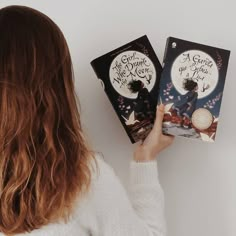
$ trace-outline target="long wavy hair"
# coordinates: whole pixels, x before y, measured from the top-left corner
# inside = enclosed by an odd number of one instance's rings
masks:
[[[90,163],[94,155],[87,144],[83,134],[80,119],[80,115],[74,88],[73,73],[71,58],[65,38],[56,24],[44,14],[31,8],[20,6],[11,6],[0,9],[0,231],[8,235],[12,235],[31,231],[49,223],[62,219],[66,221],[73,211],[73,205],[77,197],[87,191],[90,184],[91,176]]]

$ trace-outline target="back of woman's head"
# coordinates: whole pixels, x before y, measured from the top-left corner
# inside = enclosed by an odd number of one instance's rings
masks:
[[[27,7],[12,6],[0,9],[0,231],[9,235],[33,230],[60,218],[66,219],[71,212],[73,202],[80,193],[89,186],[90,180],[89,160],[90,154],[83,137],[79,114],[76,104],[74,89],[72,63],[67,45],[62,33],[55,23],[42,13]]]

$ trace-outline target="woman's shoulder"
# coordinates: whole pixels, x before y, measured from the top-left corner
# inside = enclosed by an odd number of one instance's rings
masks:
[[[92,159],[91,168],[91,173],[92,181],[99,181],[103,180],[104,177],[116,177],[115,174],[114,169],[106,162],[102,153],[98,152],[94,153],[94,158]]]
[[[86,194],[82,198],[78,198],[79,201],[77,203],[76,211],[80,219],[86,219],[86,217],[81,217],[83,212],[90,212],[92,216],[96,218],[97,213],[100,212],[100,213],[112,206],[114,203],[114,199],[122,194],[124,190],[118,177],[115,173],[112,167],[108,164],[106,162],[103,157],[100,153],[96,153],[94,156],[91,167],[91,181],[90,186]]]
[[[72,219],[80,222],[85,228],[89,228],[95,225],[97,214],[98,212],[102,212],[104,207],[113,199],[112,195],[114,191],[110,191],[110,190],[118,178],[116,177],[112,167],[106,163],[101,153],[94,153],[90,163],[91,179],[90,186],[86,193],[82,195],[78,196],[77,200],[76,200]]]
[[[92,171],[91,173],[92,175],[90,189],[89,193],[95,201],[100,203],[101,204],[102,199],[106,199],[107,204],[109,201],[113,202],[114,196],[114,195],[118,196],[124,192],[124,188],[119,177],[116,174],[114,170],[105,160],[102,154],[100,153],[96,153],[93,163]]]
[[[90,202],[89,205],[91,204],[94,206],[94,210],[99,210],[97,211],[101,212],[105,211],[104,214],[108,214],[107,209],[111,209],[114,204],[116,200],[124,198],[126,194],[125,190],[119,178],[116,174],[114,170],[105,160],[102,154],[100,153],[96,153],[94,160],[95,164],[93,164],[92,177],[90,188],[90,190],[88,194],[88,198]]]

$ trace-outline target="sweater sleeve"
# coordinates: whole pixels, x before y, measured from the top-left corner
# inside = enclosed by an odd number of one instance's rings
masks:
[[[139,162],[139,163],[132,161],[130,165],[130,195],[133,208],[138,217],[146,224],[149,229],[150,233],[146,235],[161,236],[166,235],[166,224],[164,214],[164,195],[163,191],[159,182],[157,165],[157,161],[143,162]]]
[[[130,164],[130,195],[129,197],[117,176],[115,174],[111,167],[102,161],[99,165],[100,170],[99,181],[96,183],[95,190],[98,194],[95,201],[96,216],[99,229],[99,235],[106,236],[166,236],[164,213],[164,199],[163,192],[158,180],[157,161],[138,163],[132,161]]]

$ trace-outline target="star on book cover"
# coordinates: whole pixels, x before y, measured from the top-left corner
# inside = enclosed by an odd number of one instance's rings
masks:
[[[107,95],[116,112],[132,143],[134,143],[145,138],[153,127],[155,116],[159,87],[159,82],[162,70],[161,65],[146,35],[145,35],[106,54],[92,61],[91,64]]]
[[[170,37],[167,41],[163,65],[163,72],[161,77],[160,86],[159,102],[165,104],[165,112],[163,126],[163,133],[197,139],[205,141],[214,142],[220,113],[220,109],[229,59],[230,51]]]

